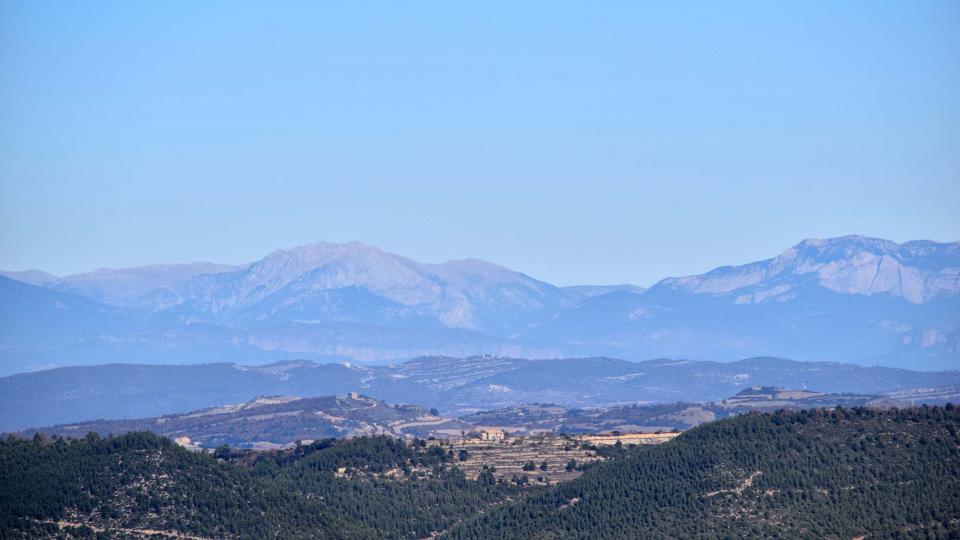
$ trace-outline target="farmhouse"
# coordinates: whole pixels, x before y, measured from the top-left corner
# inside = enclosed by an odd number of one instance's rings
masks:
[[[500,441],[504,440],[505,436],[505,432],[501,429],[493,428],[487,428],[479,430],[479,436],[480,440],[487,441]]]

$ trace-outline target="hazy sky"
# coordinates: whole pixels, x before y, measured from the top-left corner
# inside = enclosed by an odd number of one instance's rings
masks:
[[[475,255],[556,283],[639,283],[769,257],[802,239],[858,233],[895,239],[960,240],[960,2],[662,2],[654,3],[466,2],[326,2],[242,4],[237,2],[6,2],[0,3],[0,268],[77,272],[99,267],[199,260],[241,263],[278,248],[319,240],[359,240],[430,263]]]

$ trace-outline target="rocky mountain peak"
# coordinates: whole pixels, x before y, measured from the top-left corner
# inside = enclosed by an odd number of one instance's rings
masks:
[[[926,241],[916,241],[900,244],[891,241],[861,236],[846,236],[832,239],[807,239],[788,249],[771,259],[738,266],[718,268],[706,274],[663,280],[661,286],[697,293],[728,294],[751,288],[751,295],[760,292],[763,299],[781,298],[794,287],[812,278],[819,285],[838,293],[867,295],[886,294],[901,297],[912,303],[923,303],[941,295],[954,295],[960,293],[960,243],[941,243]],[[775,292],[765,296],[757,289],[768,289]]]

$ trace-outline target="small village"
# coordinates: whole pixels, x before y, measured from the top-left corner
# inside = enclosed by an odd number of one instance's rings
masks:
[[[459,438],[433,438],[426,441],[427,445],[441,447],[460,459],[456,464],[469,478],[474,479],[487,467],[498,480],[535,484],[553,484],[571,480],[581,475],[584,469],[594,463],[607,459],[606,447],[647,445],[664,443],[678,436],[679,432],[647,433],[563,434],[543,433],[533,435],[513,436],[505,429],[498,427],[484,427],[465,433]]]

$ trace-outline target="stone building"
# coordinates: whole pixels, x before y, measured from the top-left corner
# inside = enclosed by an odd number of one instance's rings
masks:
[[[480,430],[479,434],[481,440],[486,441],[502,441],[506,435],[504,431],[500,429],[494,428],[486,428]]]

